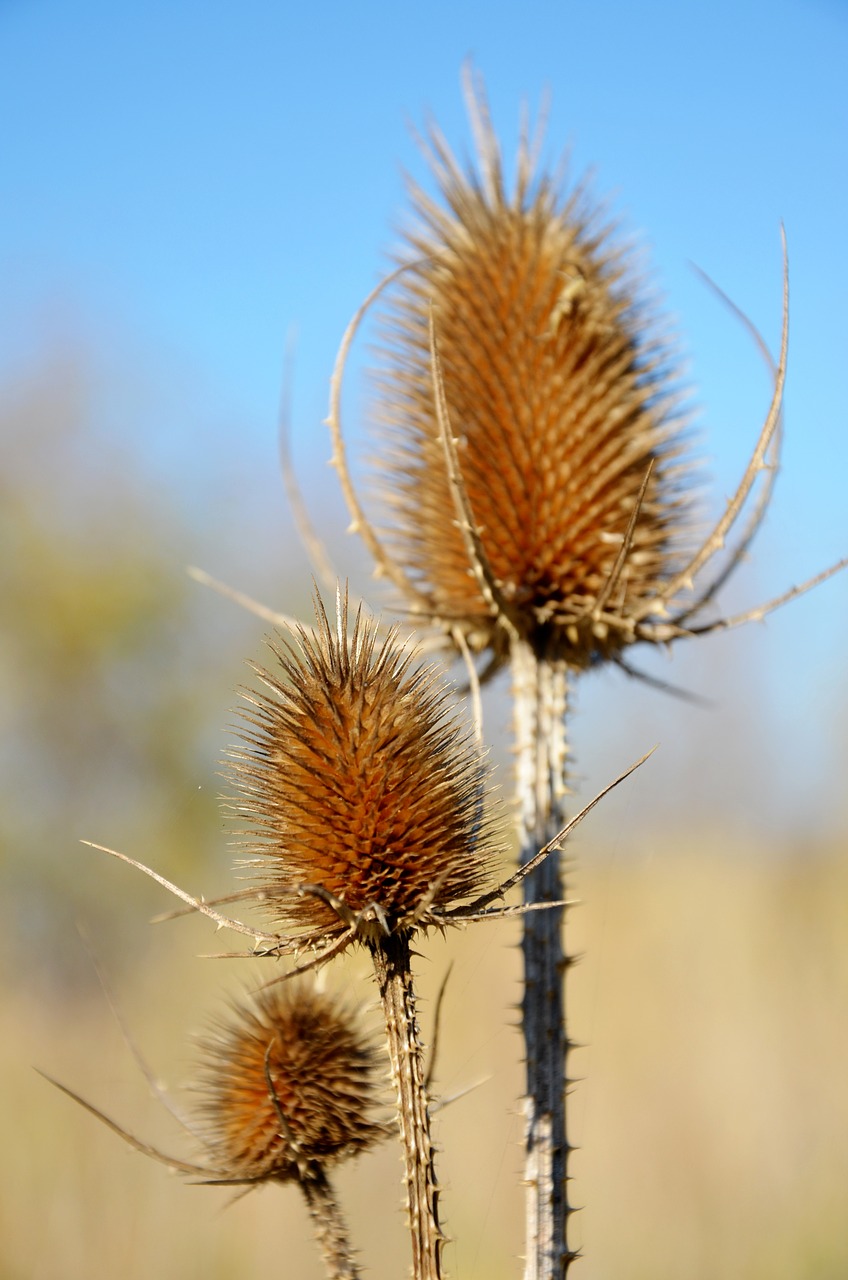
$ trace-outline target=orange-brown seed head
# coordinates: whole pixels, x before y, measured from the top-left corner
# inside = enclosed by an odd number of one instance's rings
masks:
[[[234,1003],[229,1018],[222,1020],[203,1042],[200,1115],[206,1147],[215,1166],[231,1181],[307,1178],[312,1171],[362,1151],[383,1136],[384,1128],[376,1122],[378,1057],[373,1044],[349,1010],[335,998],[299,983],[276,983],[247,1002]]]
[[[530,147],[522,144],[515,191],[506,191],[498,147],[480,100],[474,108],[482,118],[481,172],[462,171],[439,135],[433,132],[431,159],[443,202],[412,188],[419,229],[408,236],[410,268],[401,276],[382,317],[384,340],[377,376],[376,416],[382,439],[376,480],[387,511],[384,536],[395,560],[433,603],[433,615],[461,626],[476,647],[498,644],[498,623],[472,575],[448,481],[435,410],[428,326],[432,309],[451,428],[458,440],[461,473],[489,565],[524,634],[550,646],[576,668],[613,655],[634,638],[630,616],[680,566],[689,532],[683,482],[689,468],[680,465],[682,416],[672,348],[661,338],[626,255],[580,189],[564,201],[547,175],[534,177]],[[654,463],[623,575],[597,618],[592,616],[611,574],[648,467]]]
[[[270,643],[279,664],[278,673],[258,672],[269,692],[248,696],[246,750],[235,752],[231,773],[240,793],[234,809],[247,824],[240,834],[252,864],[261,866],[260,885],[279,924],[311,941],[328,940],[349,925],[329,901],[298,888],[312,885],[337,899],[354,918],[365,912],[379,928],[409,928],[426,917],[427,906],[443,910],[475,896],[490,882],[492,846],[482,808],[483,771],[479,755],[446,711],[445,694],[431,669],[413,667],[410,655],[392,636],[378,646],[375,627],[358,617],[349,637],[345,608],[334,633],[318,600],[316,633],[300,632],[299,649]]]

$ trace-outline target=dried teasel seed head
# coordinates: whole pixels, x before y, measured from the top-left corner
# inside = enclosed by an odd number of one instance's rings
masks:
[[[205,1146],[214,1165],[232,1181],[303,1180],[372,1145],[386,1134],[383,1125],[377,1122],[379,1057],[374,1044],[354,1015],[338,998],[299,981],[269,986],[251,998],[236,1002],[202,1043],[199,1114]]]
[[[233,807],[247,827],[241,829],[242,846],[257,872],[265,903],[277,923],[309,944],[328,942],[346,932],[365,940],[434,922],[434,915],[475,897],[490,881],[494,849],[483,807],[484,768],[478,751],[447,711],[448,692],[431,668],[414,666],[414,653],[400,646],[394,633],[378,643],[376,627],[359,613],[349,635],[346,600],[340,605],[337,629],[332,630],[320,599],[316,598],[316,631],[300,630],[298,647],[269,641],[278,665],[276,674],[256,669],[268,692],[246,695],[244,749],[234,752],[230,773],[240,793]]]
[[[674,347],[661,335],[650,300],[632,266],[632,259],[582,187],[564,198],[548,173],[534,173],[536,146],[522,139],[514,188],[508,191],[497,144],[480,89],[471,91],[471,109],[480,148],[479,168],[462,169],[435,128],[426,147],[442,199],[433,199],[411,183],[417,226],[408,236],[407,267],[383,303],[375,411],[380,440],[374,488],[384,504],[383,535],[387,550],[416,589],[418,614],[425,596],[442,625],[460,627],[475,648],[504,646],[499,617],[473,575],[449,481],[436,411],[429,331],[432,314],[451,431],[457,441],[459,470],[490,573],[518,631],[579,669],[616,654],[634,638],[632,619],[681,565],[691,538],[685,486],[691,467],[681,462],[683,418]],[[616,563],[649,468],[650,472],[624,566],[617,573]]]

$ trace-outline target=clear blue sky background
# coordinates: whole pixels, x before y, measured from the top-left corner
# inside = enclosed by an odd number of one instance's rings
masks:
[[[571,144],[574,174],[593,166],[599,193],[612,193],[628,227],[643,235],[689,356],[716,501],[729,490],[752,445],[769,395],[764,371],[746,336],[691,272],[690,259],[709,271],[775,343],[780,322],[780,221],[786,224],[793,282],[785,466],[771,518],[736,604],[773,593],[848,552],[846,405],[848,261],[848,5],[841,0],[592,3],[318,4],[84,0],[0,0],[0,371],[29,369],[70,333],[93,354],[103,379],[97,408],[103,431],[135,433],[157,468],[193,468],[196,503],[209,477],[223,475],[238,449],[269,492],[277,488],[275,426],[283,343],[291,325],[298,327],[295,445],[313,504],[327,506],[323,418],[334,351],[349,316],[382,271],[403,211],[403,169],[425,176],[408,124],[423,125],[430,111],[456,149],[469,145],[459,70],[469,56],[486,79],[495,125],[511,155],[522,99],[535,109],[549,90],[548,158]],[[846,757],[844,655],[847,581],[837,581],[776,619],[747,645],[724,730],[688,711],[688,732],[714,742],[743,720],[747,696],[764,720],[744,741],[781,782],[778,810],[800,826],[843,776]],[[713,694],[733,651],[720,639],[664,673]],[[586,726],[580,762],[606,776],[602,735]],[[664,726],[645,723],[647,704],[638,693],[629,713],[636,747]],[[590,724],[619,705],[588,692],[584,704]]]

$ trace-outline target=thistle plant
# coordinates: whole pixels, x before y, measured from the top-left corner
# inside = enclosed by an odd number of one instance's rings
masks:
[[[379,1059],[372,1036],[341,999],[301,981],[275,986],[231,1002],[227,1014],[218,1017],[202,1042],[192,1088],[197,1102],[184,1125],[203,1149],[202,1163],[171,1156],[140,1140],[64,1085],[51,1081],[136,1149],[199,1182],[251,1189],[270,1182],[298,1184],[305,1199],[329,1280],[355,1280],[360,1275],[343,1215],[330,1179],[332,1167],[367,1150],[386,1135],[385,1126],[376,1118],[381,1104],[378,1076]]]
[[[235,752],[231,772],[240,795],[234,811],[247,822],[244,848],[267,914],[302,946],[317,948],[320,963],[358,941],[370,950],[385,1016],[389,1054],[398,1096],[398,1121],[405,1160],[407,1200],[415,1277],[430,1280],[441,1275],[442,1235],[429,1106],[416,1011],[410,944],[415,932],[511,914],[511,909],[490,905],[544,861],[568,831],[558,829],[520,872],[492,888],[497,847],[483,790],[486,775],[478,748],[448,713],[448,691],[431,667],[414,667],[411,650],[398,647],[394,633],[379,643],[376,629],[358,614],[349,635],[347,596],[338,602],[335,633],[317,596],[315,633],[299,632],[299,652],[271,643],[279,674],[255,668],[268,693],[247,695],[245,750]],[[553,902],[534,905],[553,910],[566,904]]]
[[[284,933],[313,948],[328,950],[439,924],[490,886],[497,849],[484,803],[485,768],[479,752],[450,713],[447,689],[434,668],[415,666],[414,651],[400,646],[393,631],[380,641],[376,626],[358,612],[351,629],[346,596],[339,599],[335,629],[316,595],[316,630],[298,629],[296,646],[269,640],[275,670],[253,666],[264,691],[243,693],[241,746],[232,750],[229,774],[237,793],[230,806],[240,858],[263,902],[263,912]]]
[[[207,1145],[217,1168],[229,1170],[237,1181],[297,1181],[305,1197],[328,1276],[353,1278],[359,1275],[343,1217],[328,1176],[329,1167],[369,1148],[386,1135],[385,1127],[373,1119],[378,1101],[377,1079],[378,1057],[373,1040],[365,1035],[350,1011],[330,995],[302,986],[302,981],[268,987],[248,1002],[234,1003],[227,1018],[222,1018],[202,1045],[199,1115]]]
[[[399,267],[365,300],[344,337],[333,382],[329,420],[335,459],[355,526],[415,625],[429,627],[466,658],[483,654],[483,679],[507,663],[511,671],[516,747],[516,804],[520,866],[564,824],[569,752],[565,723],[572,677],[603,662],[637,675],[626,654],[634,644],[659,645],[758,619],[842,567],[845,561],[778,598],[728,619],[704,613],[747,551],[768,506],[777,469],[788,340],[788,282],[785,272],[783,327],[771,401],[745,475],[717,522],[700,544],[696,538],[691,495],[698,469],[688,451],[677,357],[632,257],[583,186],[564,196],[550,175],[536,170],[537,144],[522,134],[514,187],[509,191],[482,89],[467,79],[469,109],[479,149],[478,167],[462,168],[435,127],[425,145],[440,199],[410,184],[415,223]],[[568,964],[561,908],[525,916],[522,1020],[526,1061],[526,1280],[561,1277],[578,1254],[569,1236],[569,1142],[565,1110],[569,1040],[565,1023],[564,976]],[[373,483],[376,515],[368,513],[351,483],[341,425],[340,392],[347,352],[366,311],[382,300],[374,414],[379,436]],[[562,869],[555,854],[524,880],[525,902],[534,905],[563,900]],[[705,575],[734,532],[737,538],[709,577]]]
[[[270,982],[283,982],[324,964],[356,944],[370,952],[384,1013],[389,1057],[397,1096],[398,1131],[403,1154],[414,1280],[439,1280],[443,1242],[429,1098],[412,971],[412,940],[426,931],[566,906],[560,901],[514,906],[493,905],[545,861],[604,794],[634,770],[627,770],[559,831],[524,866],[499,883],[494,873],[499,849],[484,790],[487,775],[478,745],[450,711],[450,689],[432,666],[416,665],[414,651],[399,644],[393,631],[380,640],[376,624],[358,611],[351,625],[346,594],[338,594],[335,628],[316,594],[316,629],[296,628],[292,641],[271,640],[276,671],[253,667],[265,690],[245,691],[241,745],[232,751],[229,774],[236,791],[228,806],[235,821],[240,872],[251,882],[226,900],[257,904],[270,925],[262,930],[220,912],[217,905],[190,895],[151,869],[115,850],[104,850],[140,869],[217,924],[254,937],[252,955],[296,957],[298,963]],[[285,1134],[289,1104],[284,1100],[276,1110]]]

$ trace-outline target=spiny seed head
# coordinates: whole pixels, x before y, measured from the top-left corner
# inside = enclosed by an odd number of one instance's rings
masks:
[[[311,942],[330,941],[355,923],[357,936],[366,937],[427,923],[428,911],[441,911],[474,897],[489,880],[493,850],[483,806],[483,769],[479,754],[446,711],[446,693],[432,669],[413,666],[410,651],[400,647],[393,633],[378,645],[375,626],[358,615],[349,636],[346,602],[341,608],[335,633],[318,598],[316,632],[300,631],[298,647],[270,641],[278,665],[276,673],[257,670],[268,692],[247,695],[245,750],[235,751],[231,773],[240,794],[234,808],[248,824],[241,832],[252,866],[260,865],[260,886],[278,924]]]
[[[297,981],[271,985],[249,1000],[235,1003],[202,1043],[201,1105],[199,1110],[205,1144],[216,1169],[234,1181],[290,1180],[307,1178],[311,1172],[362,1151],[384,1135],[384,1127],[376,1121],[378,1056],[374,1045],[353,1014],[336,998]]]
[[[682,419],[673,350],[660,333],[629,256],[581,188],[564,199],[549,174],[534,175],[534,148],[523,139],[513,193],[506,186],[497,143],[480,92],[472,103],[481,151],[479,169],[462,170],[437,131],[431,131],[429,156],[442,201],[411,185],[417,228],[408,237],[410,267],[400,276],[383,310],[375,412],[381,438],[376,484],[384,505],[386,546],[443,623],[461,627],[475,647],[499,646],[498,620],[472,575],[447,474],[435,405],[429,330],[431,309],[452,433],[457,439],[460,470],[485,557],[521,632],[553,648],[575,668],[614,655],[633,638],[632,614],[680,565],[688,537],[687,504],[682,485],[689,467],[680,465]],[[653,464],[623,572],[608,600],[603,598],[649,466]]]

